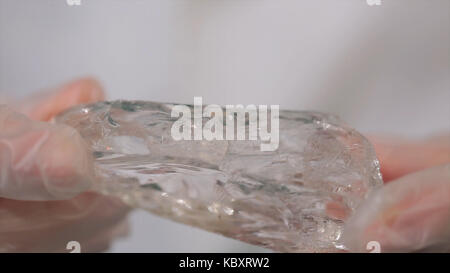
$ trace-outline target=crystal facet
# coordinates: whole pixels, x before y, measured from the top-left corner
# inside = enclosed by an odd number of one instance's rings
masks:
[[[371,145],[363,136],[346,125],[335,116],[316,112],[279,111],[279,148],[270,152],[259,151],[260,140],[199,140],[174,140],[171,136],[171,128],[176,119],[171,117],[172,104],[138,101],[113,101],[75,107],[57,117],[56,122],[64,123],[73,127],[81,134],[93,151],[98,179],[95,189],[102,193],[119,197],[129,205],[145,209],[161,216],[240,240],[283,252],[333,252],[345,249],[340,237],[344,223],[370,191],[382,184],[378,163]]]

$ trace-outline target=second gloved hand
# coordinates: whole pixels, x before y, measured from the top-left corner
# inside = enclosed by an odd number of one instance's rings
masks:
[[[349,247],[351,251],[366,252],[370,250],[370,241],[379,244],[380,252],[450,252],[450,136],[446,135],[422,141],[395,140],[383,143],[375,140],[375,147],[381,162],[381,169],[385,178],[386,185],[378,191],[373,192],[350,219],[347,223],[344,235],[345,244]]]

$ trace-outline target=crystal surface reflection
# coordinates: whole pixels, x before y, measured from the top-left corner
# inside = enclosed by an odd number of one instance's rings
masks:
[[[57,117],[56,122],[67,124],[75,128],[93,150],[98,178],[95,190],[105,194],[117,196],[131,206],[141,208],[167,218],[243,241],[283,252],[335,252],[345,249],[340,240],[341,232],[345,221],[365,198],[370,191],[382,184],[378,161],[371,145],[361,134],[350,128],[335,116],[316,112],[296,111],[279,111],[279,148],[271,152],[260,152],[260,140],[227,141],[223,140],[175,141],[171,136],[171,126],[177,120],[171,117],[172,104],[138,101],[113,101],[75,107]]]

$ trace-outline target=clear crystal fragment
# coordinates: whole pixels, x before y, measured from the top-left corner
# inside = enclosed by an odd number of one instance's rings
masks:
[[[346,125],[335,116],[316,112],[296,111],[279,111],[279,148],[272,152],[260,151],[260,140],[195,140],[185,140],[175,141],[171,136],[171,128],[176,119],[171,117],[172,104],[138,101],[113,101],[75,107],[57,117],[56,122],[68,124],[78,130],[93,151],[98,179],[95,190],[105,194],[117,196],[129,205],[147,210],[160,216],[280,252],[335,252],[344,249],[340,236],[345,221],[365,198],[370,191],[382,184],[378,161],[371,145],[363,136]]]

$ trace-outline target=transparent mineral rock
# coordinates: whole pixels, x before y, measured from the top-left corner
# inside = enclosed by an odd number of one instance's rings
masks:
[[[260,151],[260,140],[224,140],[202,141],[185,140],[175,141],[171,136],[171,127],[176,119],[171,117],[172,104],[138,101],[113,101],[80,106],[72,109],[57,117],[56,122],[68,124],[78,130],[93,151],[98,179],[95,190],[110,195],[117,196],[131,206],[142,208],[161,216],[233,238],[281,252],[334,252],[346,249],[341,240],[341,232],[345,221],[365,198],[369,192],[382,184],[378,161],[370,144],[362,135],[347,126],[335,116],[316,112],[279,111],[279,148],[272,152]]]

